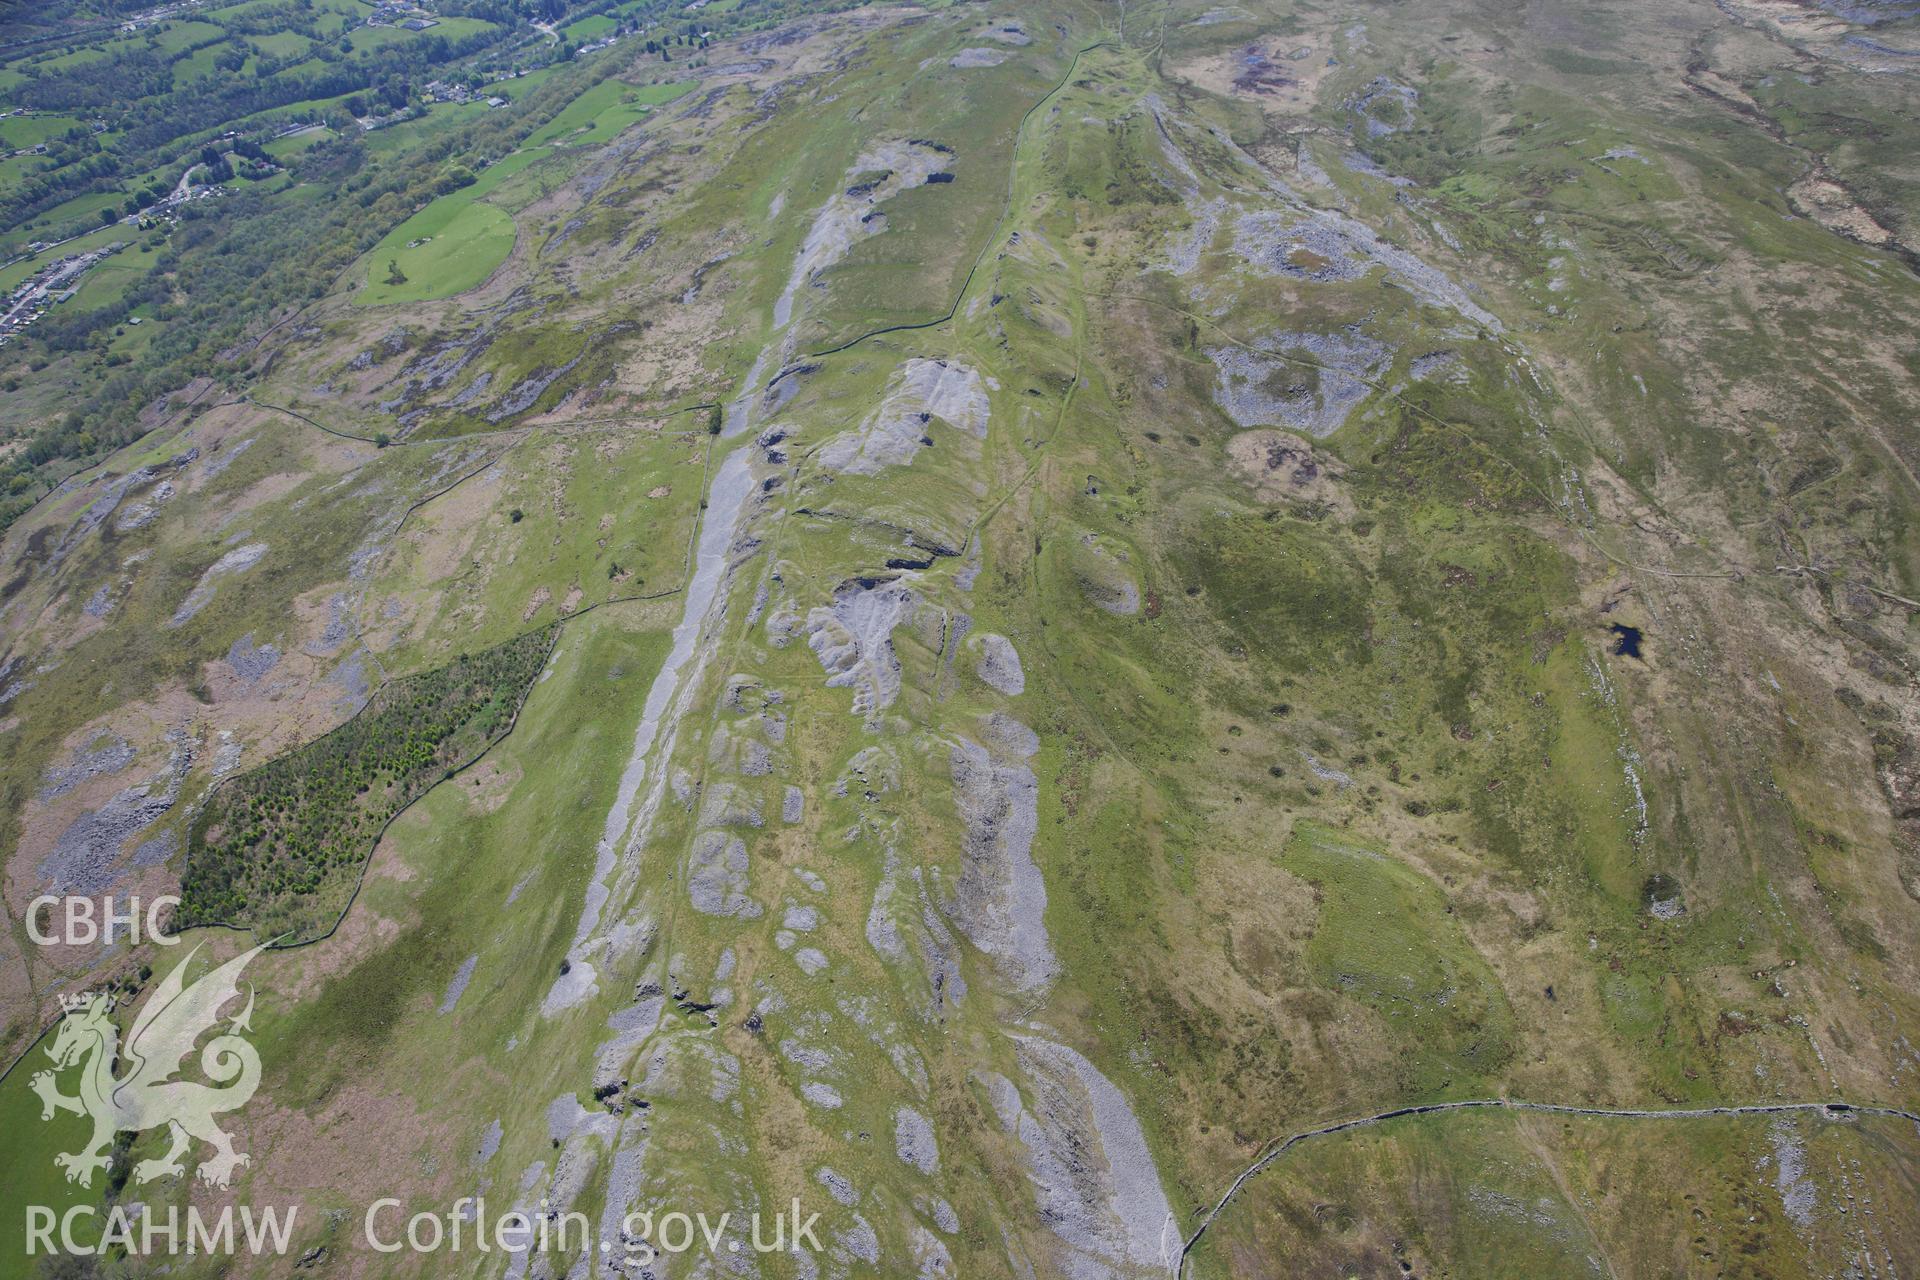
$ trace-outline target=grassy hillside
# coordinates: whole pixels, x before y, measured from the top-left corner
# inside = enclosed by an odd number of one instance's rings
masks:
[[[293,1254],[316,1273],[500,1276],[505,1257],[374,1253],[358,1229],[371,1199],[580,1214],[595,1235],[529,1263],[529,1276],[583,1273],[660,1236],[621,1224],[641,1209],[730,1212],[734,1226],[658,1273],[731,1272],[754,1211],[818,1211],[818,1257],[753,1257],[765,1277],[1795,1276],[1908,1274],[1916,1255],[1920,723],[1914,715],[1919,282],[1899,143],[1914,135],[1916,17],[1665,4],[1534,14],[1286,3],[808,9],[745,2],[684,11],[576,6],[541,21],[578,39],[642,21],[607,50],[498,82],[509,108],[456,103],[282,154],[328,224],[301,279],[205,376],[127,418],[127,442],[7,530],[0,691],[8,830],[0,1003],[11,1048],[35,1045],[73,990],[114,983],[129,1027],[165,954],[31,944],[22,907],[36,892],[183,893],[187,919],[295,935],[250,968],[262,1088],[232,1124],[251,1161],[225,1193],[173,1175],[118,1193],[157,1205],[300,1204]],[[101,1199],[52,1182],[66,1131],[31,1119],[36,1050],[2,1082],[0,1196]],[[90,353],[173,348],[183,315],[127,284],[152,318]],[[169,1258],[174,1275],[281,1275],[293,1261]],[[21,403],[52,407],[76,366],[48,364]],[[237,954],[246,934],[200,927],[207,960]],[[135,1160],[165,1150],[157,1126],[128,1139]]]

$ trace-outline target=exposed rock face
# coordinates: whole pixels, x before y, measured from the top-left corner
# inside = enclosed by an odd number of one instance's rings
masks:
[[[935,420],[979,440],[986,439],[990,409],[987,391],[993,383],[962,362],[915,358],[904,363],[879,406],[855,429],[830,439],[819,451],[818,460],[827,470],[872,476],[890,467],[910,464],[932,442],[931,427]]]
[[[1008,53],[979,47],[970,47],[960,51],[951,58],[948,65],[957,69],[985,68],[995,66],[1006,60]]]
[[[978,651],[975,672],[982,681],[997,691],[1008,696],[1018,696],[1025,691],[1025,676],[1017,650],[1006,637],[993,633],[980,633],[970,641],[970,645]]]
[[[125,769],[135,758],[135,750],[125,739],[114,733],[103,731],[73,751],[68,763],[50,767],[45,774],[38,798],[43,804],[64,795],[91,778],[116,774]]]
[[[453,976],[436,1011],[442,1015],[453,1012],[468,985],[477,966],[479,957],[476,953],[465,959]]]
[[[1214,398],[1235,422],[1246,427],[1280,425],[1318,438],[1330,435],[1346,422],[1352,411],[1365,400],[1392,360],[1392,349],[1356,330],[1338,334],[1276,333],[1265,337],[1260,346],[1283,354],[1267,355],[1237,347],[1211,348],[1207,353],[1220,370]]]
[[[1080,538],[1072,559],[1073,570],[1079,586],[1089,602],[1106,612],[1121,616],[1138,614],[1141,604],[1141,592],[1125,552],[1115,550],[1093,534],[1085,534]]]
[[[891,706],[900,691],[901,667],[892,645],[892,631],[907,617],[916,601],[914,592],[902,582],[895,580],[870,584],[860,581],[845,583],[835,594],[833,604],[814,608],[807,616],[808,643],[828,673],[827,686],[854,688],[854,714],[870,716]]]
[[[883,219],[871,217],[878,206],[897,193],[925,184],[929,177],[945,168],[950,158],[940,150],[923,143],[895,139],[879,143],[865,151],[846,174],[851,181],[867,173],[884,175],[870,182],[855,181],[845,191],[836,193],[819,209],[792,267],[787,286],[775,303],[773,313],[775,328],[784,328],[792,321],[800,294],[825,270],[841,260],[856,241],[885,227]]]
[[[1024,763],[997,758],[985,747],[962,738],[951,748],[950,759],[955,801],[965,828],[961,870],[946,908],[956,925],[976,947],[994,959],[996,968],[1012,989],[1025,993],[1042,988],[1058,970],[1044,923],[1047,896],[1046,886],[1030,854],[1038,823],[1038,785],[1033,771]]]
[[[1058,1274],[1113,1277],[1166,1274],[1179,1254],[1182,1239],[1136,1117],[1119,1090],[1083,1056],[1072,1049],[1036,1035],[1016,1035],[1017,1057],[1030,1089],[1024,1099],[1012,1082],[997,1076],[986,1081],[1002,1125],[1022,1145],[1039,1212],[1061,1245]]]
[[[182,626],[202,610],[213,599],[218,580],[225,576],[251,569],[263,559],[269,549],[267,543],[253,543],[238,547],[226,553],[208,567],[199,581],[165,625],[172,627]]]
[[[196,742],[184,729],[168,731],[169,759],[162,773],[149,781],[122,789],[98,809],[84,812],[62,831],[52,849],[38,863],[38,872],[49,893],[95,894],[111,886],[124,872],[122,858],[130,841],[172,811],[196,756]],[[142,844],[148,865],[167,856],[172,846],[149,841]],[[109,743],[103,747],[110,765],[120,754]]]
[[[1233,250],[1250,268],[1261,273],[1317,283],[1355,282],[1377,267],[1428,305],[1451,310],[1469,322],[1497,334],[1501,324],[1452,279],[1410,251],[1381,239],[1368,225],[1342,211],[1310,208],[1288,192],[1280,192],[1283,207],[1250,210],[1235,220]]]
[[[688,857],[687,894],[695,909],[709,915],[751,918],[761,915],[763,908],[748,895],[748,857],[744,842],[738,837],[719,831],[704,831],[695,837]]]
[[[896,1150],[899,1160],[930,1176],[938,1172],[939,1154],[931,1122],[923,1114],[911,1107],[901,1106],[894,1111]]]
[[[226,660],[229,666],[239,679],[250,684],[255,682],[270,672],[278,662],[281,656],[278,648],[272,644],[260,645],[256,643],[253,633],[249,632],[238,639],[230,646]]]

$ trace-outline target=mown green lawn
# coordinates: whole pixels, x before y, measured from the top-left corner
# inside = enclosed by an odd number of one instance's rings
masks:
[[[96,1174],[94,1187],[88,1191],[68,1182],[54,1160],[57,1153],[78,1151],[85,1143],[92,1127],[86,1119],[64,1112],[42,1121],[40,1097],[31,1090],[31,1076],[53,1065],[44,1052],[52,1037],[46,1037],[27,1052],[25,1057],[0,1084],[0,1132],[6,1135],[7,1158],[0,1159],[0,1202],[10,1207],[0,1218],[0,1258],[11,1259],[16,1267],[26,1254],[26,1206],[46,1206],[61,1214],[71,1205],[101,1202],[101,1178]],[[76,1223],[76,1235],[90,1234],[84,1224]],[[63,1083],[63,1090],[72,1091],[71,1073]],[[16,1274],[30,1273],[23,1267]]]
[[[85,124],[79,117],[65,114],[34,114],[0,120],[0,147],[12,149],[34,146],[60,136],[75,126]]]
[[[82,311],[93,310],[119,300],[132,286],[144,277],[154,257],[150,254],[143,254],[137,249],[125,250],[90,270],[86,275],[74,298],[68,305]]]
[[[528,145],[535,146],[562,143],[571,146],[608,140],[646,115],[651,108],[679,97],[695,85],[692,81],[635,87],[617,79],[607,79],[578,97],[541,130],[528,140]]]
[[[456,194],[441,198],[396,228],[370,256],[368,284],[355,300],[365,306],[451,297],[482,283],[511,252],[516,234],[512,217],[499,208]],[[391,277],[391,269],[396,263],[405,279],[396,283]]]
[[[319,126],[300,133],[278,138],[266,144],[264,148],[269,155],[279,160],[300,154],[321,141],[337,136],[328,128]]]
[[[515,78],[495,82],[486,86],[486,92],[490,95],[503,97],[516,102],[521,100],[545,83],[558,67],[547,66]]]
[[[481,203],[486,195],[540,157],[536,152],[519,150],[486,169],[472,185],[439,198],[388,234],[369,256],[368,284],[355,299],[360,306],[451,297],[483,282],[512,250],[516,231],[511,216],[496,206]],[[397,262],[407,281],[403,284],[388,284],[389,262]]]
[[[224,33],[224,27],[204,21],[188,20],[164,24],[164,28],[155,33],[156,43],[167,52],[180,52],[194,45],[221,37]]]
[[[562,34],[570,41],[588,41],[596,39],[614,29],[618,24],[617,20],[605,14],[595,14],[572,23],[562,29]]]
[[[277,60],[306,54],[313,47],[313,42],[301,33],[288,31],[249,36],[246,41],[260,54]]]

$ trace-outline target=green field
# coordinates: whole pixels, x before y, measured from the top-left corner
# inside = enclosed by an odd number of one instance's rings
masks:
[[[229,22],[242,17],[256,19],[274,7],[275,0],[243,0],[243,2],[203,12],[200,16],[205,20]],[[315,14],[336,14],[359,22],[371,13],[373,7],[360,0],[314,0],[310,7]]]
[[[197,50],[172,64],[173,82],[175,86],[185,86],[200,78],[215,73],[215,60],[224,52],[228,42],[223,41]]]
[[[495,29],[494,24],[476,18],[462,17],[440,17],[435,26],[425,33],[415,33],[433,36],[440,36],[450,40],[464,39],[481,32]]]
[[[492,83],[486,86],[485,91],[490,95],[503,97],[516,102],[524,99],[548,80],[556,68],[546,67],[520,76]]]
[[[58,137],[74,127],[84,127],[86,122],[76,116],[61,114],[33,114],[0,120],[0,147],[16,149],[34,146]]]
[[[581,42],[594,40],[618,27],[618,20],[605,14],[595,14],[570,24],[561,29],[562,34],[568,41]]]
[[[297,32],[277,32],[269,34],[247,36],[247,42],[260,54],[277,60],[305,54],[312,48],[313,42]]]
[[[483,102],[455,103],[435,103],[420,117],[386,126],[364,135],[363,145],[373,154],[389,154],[407,149],[425,139],[440,135],[482,116],[489,110]]]
[[[302,132],[275,139],[265,145],[264,150],[275,159],[283,160],[300,154],[317,144],[338,136],[334,131],[323,126],[315,126]]]
[[[354,300],[361,306],[452,297],[483,282],[512,250],[516,232],[511,216],[496,206],[480,203],[485,196],[540,157],[533,151],[519,151],[488,167],[472,185],[437,199],[389,233],[370,254],[368,284]],[[397,261],[408,281],[398,285],[387,283],[389,261]]]
[[[182,52],[192,46],[223,37],[225,28],[205,21],[181,21],[166,24],[156,35],[156,42],[160,48],[170,53]]]
[[[112,208],[118,211],[126,197],[116,191],[88,193],[65,202],[46,212],[19,228],[10,229],[0,236],[0,246],[19,248],[34,240],[48,240],[59,234],[74,234],[84,229],[98,226],[97,217],[101,209]]]
[[[31,1204],[49,1206],[61,1212],[73,1205],[98,1203],[99,1191],[83,1189],[67,1181],[51,1157],[56,1152],[79,1150],[89,1134],[86,1118],[62,1112],[43,1122],[40,1098],[30,1089],[33,1074],[51,1065],[43,1047],[52,1043],[50,1036],[32,1047],[19,1065],[0,1082],[0,1132],[6,1132],[10,1148],[17,1141],[34,1146],[37,1159],[0,1161],[0,1200],[16,1210],[0,1216],[0,1255],[15,1267],[25,1251],[24,1219],[18,1207]]]
[[[83,47],[34,64],[35,68],[44,73],[54,72],[86,64],[108,56],[108,49],[101,47]]]
[[[80,310],[93,310],[119,300],[127,290],[145,276],[152,255],[129,248],[95,267],[87,273],[74,297],[67,305]]]
[[[574,146],[606,141],[645,116],[652,107],[675,99],[695,86],[689,81],[635,87],[617,79],[607,79],[578,97],[527,141],[530,146],[557,144]]]
[[[481,284],[513,249],[515,229],[512,217],[493,205],[458,198],[458,194],[440,199],[405,222],[377,246],[370,258],[368,285],[354,300],[362,306],[450,297]],[[389,282],[390,263],[397,263],[407,280],[401,283]]]
[[[493,29],[493,24],[474,18],[442,17],[428,30],[418,32],[398,27],[357,27],[349,34],[352,45],[356,51],[375,50],[403,45],[407,42],[436,36],[451,40],[463,39],[479,32]]]

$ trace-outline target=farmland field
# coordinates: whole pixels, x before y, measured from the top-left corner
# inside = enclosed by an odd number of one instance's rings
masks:
[[[515,234],[512,216],[485,202],[444,197],[402,225],[373,251],[368,286],[356,299],[365,306],[452,296],[482,283],[512,250]],[[397,263],[405,279],[398,282],[388,279],[391,263]]]
[[[635,86],[613,78],[602,82],[578,98],[528,141],[529,146],[549,145],[584,146],[606,141],[637,121],[644,119],[651,109],[679,97],[692,87],[691,81]]]
[[[488,167],[471,186],[441,197],[396,228],[371,252],[368,284],[355,301],[365,305],[448,297],[482,283],[512,250],[515,237],[514,218],[504,210],[486,202],[485,196],[540,157],[535,151],[519,151]],[[407,280],[399,284],[388,280],[389,264],[397,262]]]

